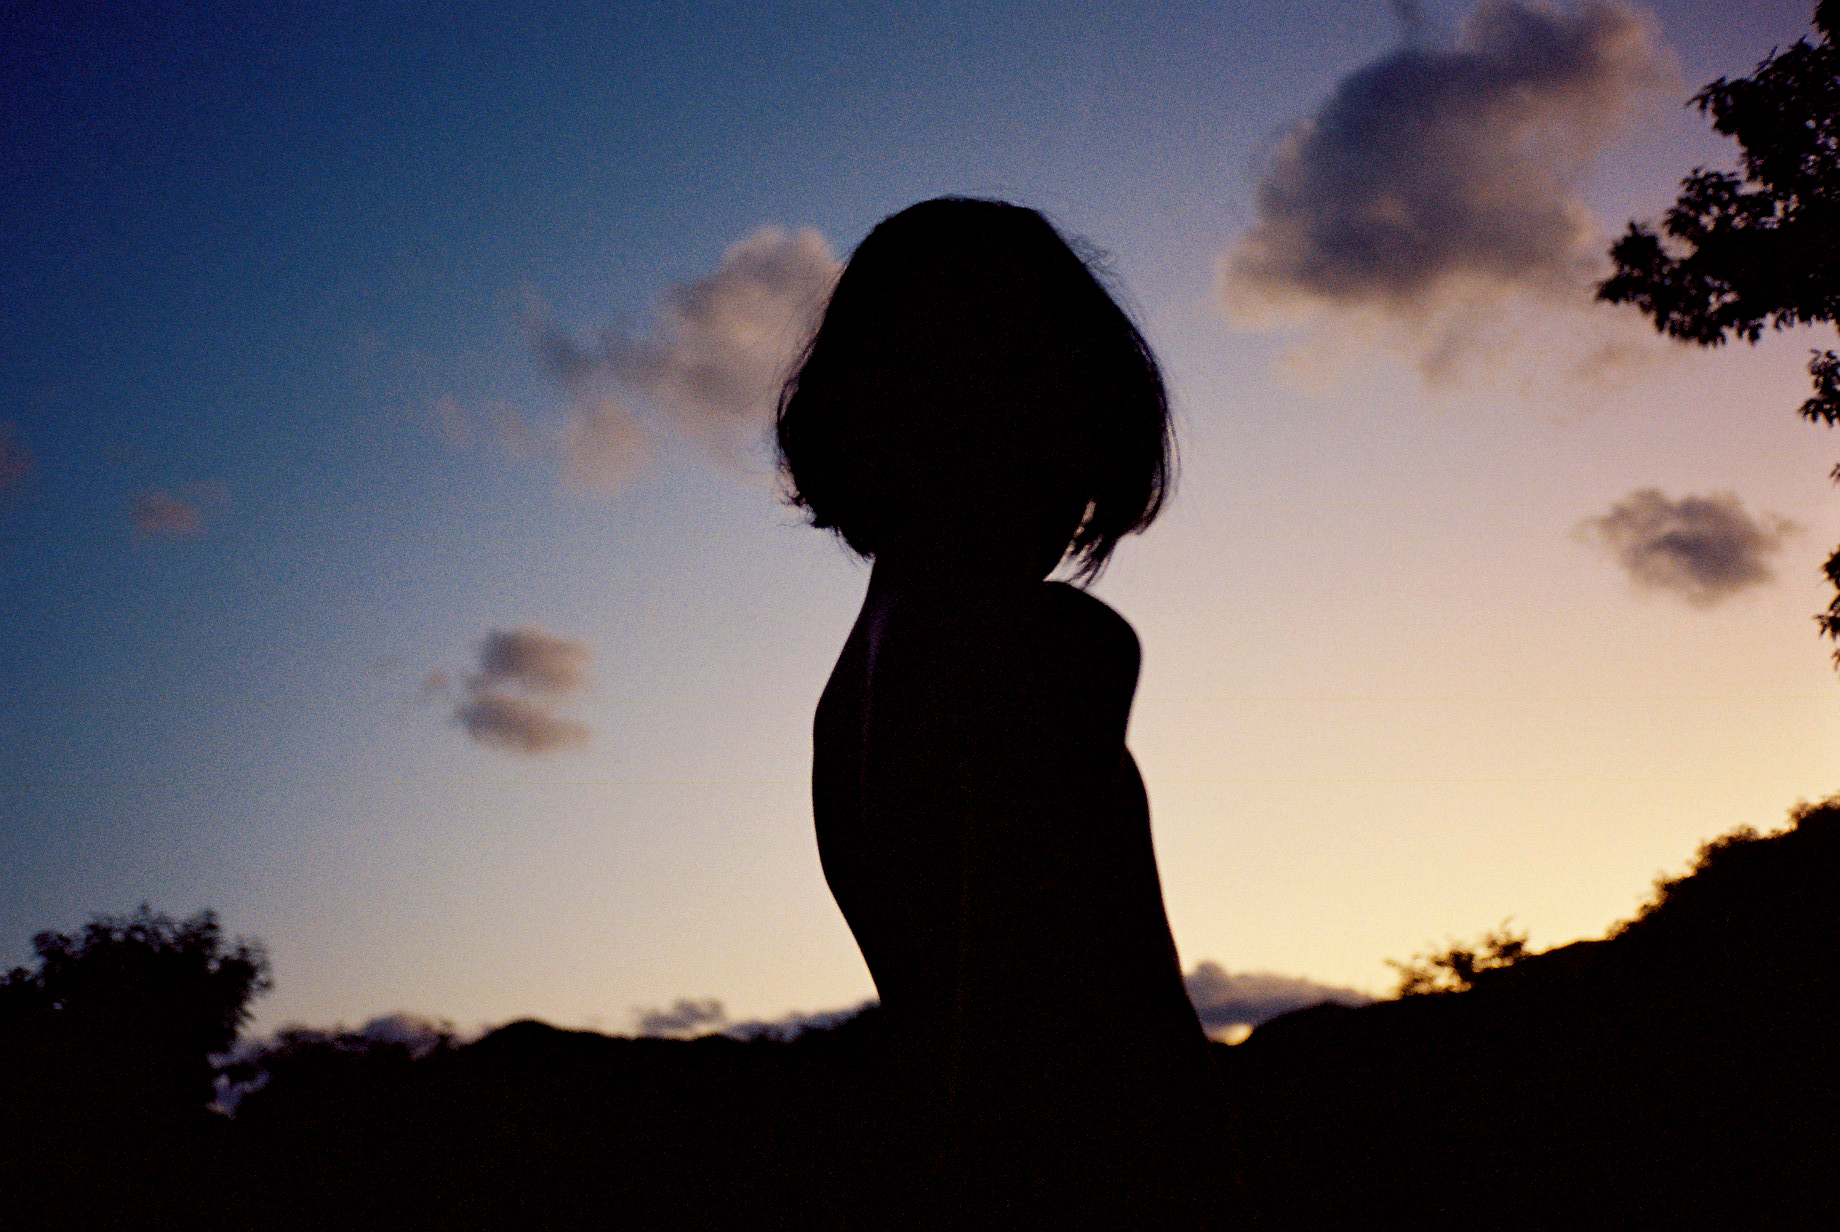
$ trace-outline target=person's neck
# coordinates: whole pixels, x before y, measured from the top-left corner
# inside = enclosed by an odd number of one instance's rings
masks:
[[[930,589],[1012,589],[1040,583],[1050,574],[1057,561],[1032,560],[1023,552],[1007,553],[989,550],[957,551],[909,550],[893,548],[876,553],[871,576],[871,588]]]

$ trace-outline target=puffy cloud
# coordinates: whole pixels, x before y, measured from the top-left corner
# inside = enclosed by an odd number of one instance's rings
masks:
[[[401,1011],[372,1018],[354,1033],[371,1047],[400,1047],[417,1059],[456,1042],[457,1036],[453,1024],[445,1021],[437,1021],[415,1014]]]
[[[536,695],[556,698],[578,692],[586,685],[591,652],[585,644],[530,626],[521,626],[511,631],[491,631],[482,644],[476,684],[487,687],[514,686]]]
[[[560,714],[543,701],[489,689],[471,692],[456,708],[455,721],[470,737],[482,744],[506,751],[535,755],[586,744],[590,733],[585,724]]]
[[[1768,513],[1753,518],[1730,492],[1672,500],[1655,488],[1635,490],[1605,513],[1579,523],[1578,536],[1609,551],[1637,586],[1674,595],[1695,606],[1709,607],[1742,590],[1769,582],[1774,576],[1768,560],[1801,528],[1789,520]]]
[[[205,480],[187,484],[173,491],[155,489],[136,494],[130,505],[129,516],[134,532],[140,536],[190,537],[201,533],[205,527],[207,508],[226,504],[229,499],[228,490],[219,481]]]
[[[572,395],[564,445],[564,485],[572,491],[605,496],[612,494],[641,469],[651,453],[646,433],[638,417],[617,397],[609,393],[589,396]]]
[[[652,425],[658,420],[727,458],[744,454],[757,443],[769,421],[777,391],[816,320],[842,265],[818,231],[762,227],[727,249],[714,272],[670,288],[653,309],[651,326],[640,335],[604,328],[579,339],[536,311],[527,322],[535,354],[569,399],[565,480],[576,491],[612,492],[645,462]]]
[[[1345,76],[1317,113],[1288,132],[1257,191],[1255,224],[1219,262],[1220,287],[1230,316],[1253,325],[1280,314],[1326,309],[1368,315],[1418,333],[1428,374],[1448,367],[1475,315],[1510,293],[1590,305],[1589,284],[1602,260],[1603,238],[1577,191],[1596,156],[1627,124],[1641,95],[1673,77],[1647,19],[1629,7],[1601,0],[1565,11],[1524,0],[1480,0],[1452,46],[1433,46],[1418,4],[1396,0],[1394,7],[1407,29],[1407,45]]]
[[[1210,1036],[1230,1036],[1237,1028],[1254,1027],[1280,1015],[1325,1002],[1347,1005],[1367,1004],[1375,998],[1355,990],[1320,984],[1304,978],[1267,973],[1230,974],[1219,964],[1203,960],[1183,979],[1188,995],[1203,1026]]]
[[[724,1026],[728,1021],[722,1001],[715,999],[698,999],[679,998],[669,1009],[634,1010],[634,1016],[639,1034],[645,1036],[680,1036],[711,1032]]]
[[[592,651],[584,644],[530,625],[506,631],[492,630],[482,644],[478,668],[463,680],[453,719],[474,741],[505,751],[534,755],[586,744],[590,734],[586,725],[559,712],[558,703],[585,688]],[[424,678],[424,696],[443,695],[451,683],[444,672],[433,672]]]

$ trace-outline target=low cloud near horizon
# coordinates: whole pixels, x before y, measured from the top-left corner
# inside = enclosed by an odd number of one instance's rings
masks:
[[[463,679],[453,719],[474,741],[502,751],[536,756],[587,743],[590,733],[586,725],[561,713],[558,705],[585,689],[592,651],[583,643],[527,624],[507,631],[492,630],[482,642],[478,668]],[[447,674],[435,671],[424,680],[425,693],[446,692]]]
[[[667,1009],[636,1009],[633,1014],[637,1032],[640,1036],[677,1037],[709,1033],[723,1028],[728,1021],[723,1002],[717,999],[680,998]]]
[[[1231,1036],[1235,1028],[1251,1028],[1290,1012],[1327,1002],[1351,1006],[1371,1003],[1375,998],[1358,990],[1322,984],[1305,978],[1263,972],[1231,975],[1218,963],[1202,960],[1184,979],[1184,986],[1204,1030],[1211,1037]],[[639,1035],[674,1037],[720,1032],[746,1038],[790,1038],[807,1029],[832,1027],[878,1004],[872,1000],[847,1009],[810,1013],[793,1013],[778,1019],[731,1023],[720,999],[679,998],[670,1008],[634,1010],[634,1019]]]
[[[1710,607],[1737,593],[1774,580],[1770,560],[1801,528],[1790,520],[1765,512],[1753,517],[1732,492],[1672,499],[1655,488],[1634,491],[1603,513],[1578,524],[1577,536],[1608,551],[1637,588],[1668,594],[1697,607]]]
[[[820,313],[842,265],[822,235],[812,227],[793,231],[765,225],[729,247],[712,273],[670,287],[654,306],[649,327],[640,334],[602,327],[578,336],[537,310],[528,315],[527,328],[540,364],[568,399],[564,481],[571,490],[600,495],[612,494],[644,464],[654,435],[663,429],[685,436],[723,460],[738,463],[764,439],[779,388]]]
[[[1329,316],[1377,323],[1403,342],[1428,378],[1446,377],[1483,342],[1476,327],[1507,300],[1587,310],[1608,242],[1578,193],[1597,156],[1627,128],[1643,98],[1674,79],[1674,68],[1644,13],[1604,0],[1565,10],[1527,0],[1479,0],[1452,44],[1437,47],[1415,2],[1394,0],[1406,36],[1404,46],[1344,76],[1318,111],[1286,134],[1257,190],[1255,223],[1218,262],[1220,293],[1229,316],[1244,326]],[[1604,361],[1594,353],[1576,362],[1579,369],[1601,368]],[[1617,340],[1618,354],[1635,344]]]
[[[1211,1038],[1231,1034],[1235,1028],[1253,1028],[1284,1014],[1326,1002],[1350,1006],[1371,1003],[1374,998],[1357,990],[1321,984],[1306,978],[1260,972],[1232,975],[1216,962],[1202,960],[1184,979],[1185,988],[1205,1031]]]

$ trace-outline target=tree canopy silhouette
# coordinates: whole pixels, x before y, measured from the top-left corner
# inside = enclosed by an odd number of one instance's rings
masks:
[[[1692,99],[1717,132],[1739,141],[1743,174],[1696,168],[1684,181],[1658,233],[1635,221],[1610,250],[1616,272],[1597,288],[1600,300],[1637,305],[1667,335],[1705,346],[1718,346],[1731,337],[1755,344],[1764,332],[1809,323],[1835,323],[1840,313],[1840,44],[1840,0],[1821,0],[1813,18],[1820,42],[1801,41],[1764,59],[1750,78],[1714,80]],[[1840,354],[1818,349],[1809,364],[1814,393],[1799,407],[1803,418],[1830,426],[1840,422]],[[1817,619],[1823,634],[1840,642],[1839,592]],[[1840,592],[1840,553],[1837,548],[1823,568]]]
[[[213,1055],[229,1048],[249,1014],[249,1003],[271,986],[268,961],[259,944],[243,940],[227,943],[211,910],[177,922],[144,904],[126,917],[98,916],[76,935],[47,931],[35,935],[36,968],[16,968],[0,980],[0,1043],[25,1080],[12,1086],[44,1089],[57,1110],[93,1112],[98,1102],[156,1117],[202,1111],[214,1095]]]

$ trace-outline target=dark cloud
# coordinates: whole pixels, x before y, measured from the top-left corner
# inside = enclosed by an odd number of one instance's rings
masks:
[[[550,697],[564,696],[580,691],[586,684],[591,651],[585,644],[530,626],[521,626],[511,631],[491,631],[482,644],[477,683],[486,687],[513,686],[532,694]]]
[[[455,710],[455,721],[472,738],[482,744],[505,751],[536,755],[585,744],[591,732],[583,723],[560,714],[543,701],[490,689],[472,690]]]
[[[720,1029],[728,1022],[722,1001],[715,999],[696,999],[680,998],[668,1009],[634,1010],[634,1016],[638,1032],[641,1036],[680,1036],[709,1033]]]
[[[1774,575],[1768,561],[1800,527],[1786,519],[1767,513],[1753,519],[1736,496],[1730,493],[1672,499],[1651,487],[1633,492],[1603,514],[1581,522],[1578,535],[1607,549],[1638,586],[1671,594],[1695,606],[1708,607],[1742,590],[1771,581]]]
[[[1508,290],[1582,297],[1602,254],[1597,228],[1576,192],[1597,153],[1624,127],[1639,94],[1669,77],[1647,19],[1622,4],[1598,2],[1565,11],[1519,0],[1481,0],[1451,48],[1420,45],[1425,26],[1417,3],[1395,0],[1394,9],[1408,27],[1408,45],[1344,77],[1319,112],[1289,132],[1258,190],[1255,225],[1220,262],[1222,292],[1230,313],[1245,320],[1288,307],[1362,309],[1416,322],[1427,310]]]
[[[133,531],[140,536],[190,537],[200,534],[205,528],[208,509],[228,504],[228,490],[218,481],[204,480],[186,484],[174,490],[154,489],[137,494],[130,503],[129,516]]]
[[[1280,1015],[1325,1002],[1347,1005],[1363,1005],[1375,999],[1356,990],[1319,984],[1305,978],[1265,973],[1231,975],[1218,963],[1202,961],[1183,981],[1203,1027],[1211,1037],[1224,1034],[1237,1027],[1254,1027]]]
[[[644,463],[653,426],[662,423],[729,459],[754,447],[767,427],[777,391],[834,283],[841,265],[818,231],[762,227],[729,248],[712,274],[672,287],[654,308],[650,328],[640,335],[603,328],[579,339],[537,311],[528,320],[533,351],[569,400],[565,481],[576,490],[605,493],[615,490]]]
[[[453,720],[475,741],[504,751],[534,755],[586,744],[590,734],[586,725],[559,712],[559,702],[585,689],[591,652],[587,645],[533,626],[523,626],[507,631],[490,631],[481,646],[478,668],[462,681]],[[442,696],[452,684],[445,672],[435,671],[424,677],[424,696]]]
[[[1402,27],[1409,41],[1425,28],[1425,17],[1421,0],[1389,0],[1389,4]]]

